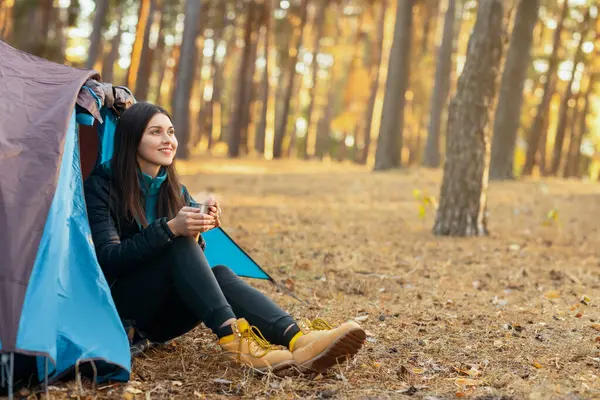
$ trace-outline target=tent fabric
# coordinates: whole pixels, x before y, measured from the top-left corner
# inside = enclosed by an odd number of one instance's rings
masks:
[[[2,352],[11,352],[17,350],[17,334],[24,298],[52,200],[55,193],[68,123],[74,109],[77,95],[84,82],[96,73],[56,64],[17,50],[0,41],[0,172],[0,252],[2,259],[0,270],[0,339]]]
[[[206,243],[206,247],[204,253],[211,267],[219,265],[225,265],[238,275],[244,277],[259,279],[271,280],[272,279],[244,250],[221,228],[217,228],[204,233],[202,235]]]
[[[115,307],[107,284],[96,259],[84,201],[81,164],[78,139],[77,122],[94,123],[81,114],[89,112],[75,103],[85,81],[98,75],[93,71],[85,71],[53,63],[17,50],[0,41],[0,171],[0,255],[0,371],[2,375],[0,390],[9,385],[15,372],[21,378],[37,372],[40,381],[52,374],[53,379],[70,374],[78,367],[80,371],[91,370],[85,363],[93,360],[98,379],[128,380],[131,362],[128,339]]]
[[[96,258],[84,201],[77,136],[77,126],[73,112],[67,133],[56,192],[45,225],[43,234],[27,290],[18,332],[17,348],[49,356],[51,361],[49,375],[60,375],[77,364],[89,360],[105,360],[121,367],[117,372],[128,375],[131,363],[127,336],[117,313],[107,284]],[[40,381],[44,378],[45,369],[38,369]],[[45,362],[41,356],[37,363]]]

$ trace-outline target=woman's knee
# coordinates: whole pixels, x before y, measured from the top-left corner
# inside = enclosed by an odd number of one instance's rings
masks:
[[[231,281],[233,279],[239,279],[235,273],[228,267],[224,265],[218,265],[214,267],[213,266],[212,271],[216,278],[219,283],[223,283]]]
[[[185,236],[181,236],[174,239],[172,243],[172,249],[178,251],[196,251],[199,246],[193,237]]]

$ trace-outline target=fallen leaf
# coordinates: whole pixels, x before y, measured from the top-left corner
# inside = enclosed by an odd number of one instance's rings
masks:
[[[295,282],[293,279],[289,278],[287,278],[284,283],[285,287],[290,291],[293,292],[295,287]]]
[[[457,385],[466,386],[476,386],[483,385],[484,381],[479,379],[463,378],[458,378],[454,380]]]
[[[412,368],[412,372],[415,374],[423,374],[424,372],[424,370],[420,368]]]
[[[362,316],[358,316],[353,319],[358,322],[363,322],[367,320],[368,319],[368,315],[360,315]]]
[[[183,385],[183,383],[179,381],[172,381],[172,385],[177,386],[179,387]]]
[[[193,395],[194,393],[194,397],[195,396],[199,398],[205,398],[205,396],[199,392],[198,391],[194,391]]]
[[[560,294],[556,291],[555,290],[551,290],[546,292],[545,291],[544,296],[548,299],[556,299],[560,298]]]
[[[585,305],[589,305],[591,303],[591,299],[590,297],[586,295],[582,295],[580,301],[581,303]]]
[[[598,331],[600,331],[600,324],[598,323],[593,323],[595,324],[591,324],[590,327]]]
[[[584,314],[580,311],[574,316],[577,318],[581,318],[583,315]]]
[[[127,387],[125,390],[125,392],[133,394],[139,394],[143,393],[143,391],[139,389],[131,387]]]
[[[132,400],[134,399],[134,395],[128,392],[127,392],[123,393],[123,394],[122,398],[126,400]]]
[[[537,369],[540,369],[544,367],[540,364],[541,363],[536,362],[535,361],[532,365]]]

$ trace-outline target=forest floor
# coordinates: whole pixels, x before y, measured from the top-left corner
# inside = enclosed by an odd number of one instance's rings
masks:
[[[154,398],[223,398],[236,395],[247,398],[407,398],[442,399],[460,397],[487,399],[567,399],[600,398],[600,236],[599,232],[600,184],[557,180],[490,183],[488,195],[490,237],[460,238],[435,237],[431,232],[435,216],[430,206],[422,213],[414,191],[438,198],[442,172],[417,168],[380,173],[356,165],[292,161],[227,160],[202,158],[178,165],[181,177],[193,195],[207,190],[217,194],[223,207],[223,227],[276,279],[310,304],[300,303],[264,281],[251,281],[297,318],[323,318],[335,324],[356,317],[368,332],[367,343],[355,358],[321,375],[260,376],[241,368],[232,368],[220,356],[212,334],[202,326],[163,348],[151,350],[134,361],[132,379],[124,393],[124,386],[98,387],[99,397]]]

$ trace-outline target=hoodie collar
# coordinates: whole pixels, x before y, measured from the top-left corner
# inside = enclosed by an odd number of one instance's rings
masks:
[[[156,178],[153,177],[139,170],[140,186],[144,194],[149,195],[155,195],[159,193],[161,185],[165,181],[167,177],[167,173],[165,168],[161,168]]]

